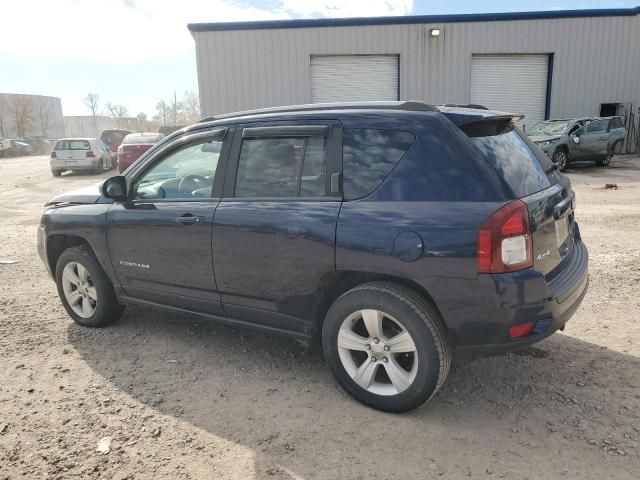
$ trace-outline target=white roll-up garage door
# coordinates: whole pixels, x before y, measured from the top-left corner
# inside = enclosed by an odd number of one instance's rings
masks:
[[[342,55],[322,56],[311,56],[310,72],[311,80],[311,103],[362,101],[393,101],[398,100],[399,64],[397,55]]]
[[[524,125],[528,128],[543,120],[545,116],[547,89],[548,65],[549,59],[548,55],[539,55],[528,54],[524,55],[472,55],[470,103],[483,105],[490,109],[525,114],[524,120],[519,122],[520,126]]]

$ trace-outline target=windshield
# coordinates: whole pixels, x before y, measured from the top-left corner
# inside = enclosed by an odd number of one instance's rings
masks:
[[[564,134],[569,127],[574,121],[545,121],[538,124],[531,128],[527,133],[532,136],[539,135],[560,135]]]

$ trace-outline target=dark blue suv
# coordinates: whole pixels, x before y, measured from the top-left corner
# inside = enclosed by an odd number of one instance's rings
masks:
[[[309,340],[321,338],[324,355],[339,383],[358,400],[375,408],[396,412],[410,410],[432,397],[445,380],[453,358],[487,354],[534,343],[563,328],[588,290],[587,252],[574,219],[575,197],[568,178],[515,126],[512,114],[457,107],[435,107],[419,102],[309,105],[258,110],[210,118],[174,133],[153,147],[123,173],[96,187],[59,196],[48,203],[39,228],[39,253],[56,281],[61,300],[70,316],[81,325],[99,327],[119,318],[126,304],[147,305]]]

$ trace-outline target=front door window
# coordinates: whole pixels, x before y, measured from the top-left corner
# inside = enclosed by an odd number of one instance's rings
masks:
[[[183,147],[169,154],[142,175],[135,185],[135,198],[140,200],[161,199],[173,200],[180,199],[198,199],[211,197],[214,177],[222,146],[222,140],[208,140],[202,142]]]

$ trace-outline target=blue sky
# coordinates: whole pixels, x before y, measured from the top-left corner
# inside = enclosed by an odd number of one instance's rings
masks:
[[[182,0],[178,2],[167,0],[11,0],[2,6],[2,27],[0,31],[0,92],[43,94],[62,97],[64,115],[83,115],[89,113],[81,100],[89,92],[99,93],[102,103],[109,101],[125,105],[133,116],[142,111],[151,117],[159,100],[171,98],[175,89],[179,96],[186,90],[197,90],[194,42],[186,28],[188,22],[240,21],[265,19],[471,13],[602,8],[630,8],[640,4],[640,0],[573,0],[492,0],[452,0],[446,1],[402,0]]]

